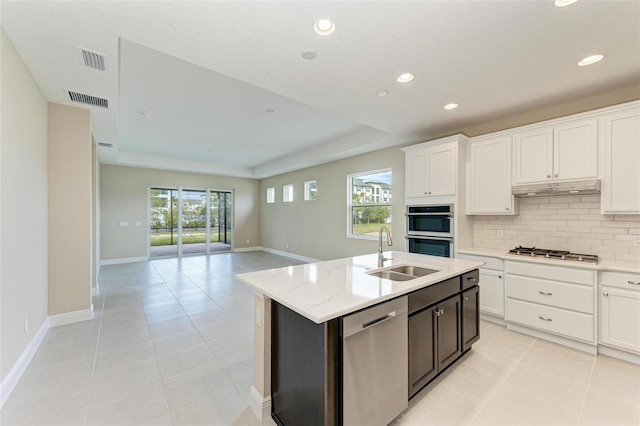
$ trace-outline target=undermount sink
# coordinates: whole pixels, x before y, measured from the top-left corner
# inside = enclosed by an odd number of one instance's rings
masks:
[[[407,281],[435,273],[440,271],[411,265],[404,265],[382,270],[370,271],[366,273],[376,277],[387,279],[394,281]]]

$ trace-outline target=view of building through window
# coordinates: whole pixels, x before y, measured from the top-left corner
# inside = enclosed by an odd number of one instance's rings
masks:
[[[365,236],[376,236],[381,226],[386,226],[391,227],[392,221],[391,212],[392,190],[392,172],[390,168],[385,170],[375,171],[349,175],[348,180],[350,197],[349,208],[350,213],[349,222],[350,236],[358,237]]]

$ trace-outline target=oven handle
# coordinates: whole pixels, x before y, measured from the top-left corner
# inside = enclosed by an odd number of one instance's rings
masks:
[[[416,235],[405,235],[405,239],[411,239],[409,238],[418,239],[425,239],[442,241],[446,241],[453,242],[453,238],[439,237],[424,236]]]
[[[438,212],[434,213],[405,213],[405,216],[409,217],[410,216],[446,216],[449,218],[453,217],[453,213],[441,212]]]

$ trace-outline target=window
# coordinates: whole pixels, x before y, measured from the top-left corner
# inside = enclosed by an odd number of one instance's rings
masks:
[[[317,198],[317,182],[318,181],[315,180],[311,181],[306,181],[304,184],[304,200],[308,201],[311,200],[316,200]]]
[[[348,175],[348,192],[349,196],[348,203],[349,212],[348,217],[348,238],[376,239],[381,226],[391,227],[392,223],[391,211],[392,191],[392,173],[391,169],[380,170]]]
[[[267,203],[275,203],[275,187],[270,187],[268,188],[267,189]]]
[[[283,202],[293,202],[293,184],[285,184],[287,185],[283,185]]]

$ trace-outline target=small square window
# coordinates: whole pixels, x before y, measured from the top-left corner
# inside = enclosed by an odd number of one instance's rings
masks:
[[[283,202],[293,202],[293,184],[285,184],[287,185],[283,185]]]
[[[275,203],[275,187],[270,187],[268,188],[267,189],[267,203]]]
[[[316,200],[317,198],[317,183],[316,179],[311,181],[306,181],[304,184],[304,199],[307,201],[312,200]]]

